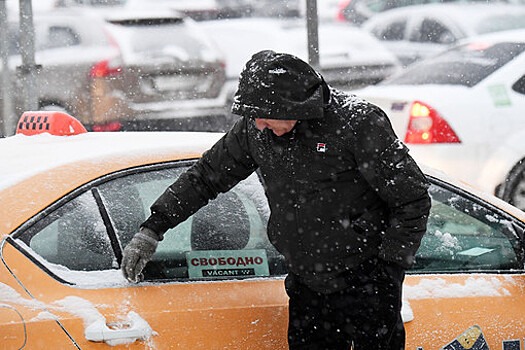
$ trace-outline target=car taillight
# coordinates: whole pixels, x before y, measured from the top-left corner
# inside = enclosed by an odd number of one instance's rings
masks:
[[[99,62],[92,66],[89,75],[93,78],[101,78],[115,76],[122,72],[122,67],[113,63],[112,60],[104,60]]]
[[[410,144],[421,144],[444,143],[461,143],[459,138],[449,124],[441,117],[437,111],[428,105],[419,101],[414,101],[411,107],[408,126],[405,138],[405,143]]]
[[[122,125],[120,122],[116,121],[115,122],[111,122],[103,124],[96,124],[92,126],[92,130],[96,132],[108,132],[119,131],[122,129]]]

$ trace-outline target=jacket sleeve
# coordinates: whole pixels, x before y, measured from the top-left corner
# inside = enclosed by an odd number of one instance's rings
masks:
[[[389,222],[383,235],[379,253],[379,257],[388,262],[394,262],[406,268],[412,266],[417,249],[425,232],[431,204],[428,188],[429,184],[427,179],[409,153],[407,148],[397,137],[386,114],[376,106],[372,106],[369,112],[363,115],[353,118],[352,128],[353,132],[353,150],[360,172],[380,197],[387,203],[389,210]]]
[[[250,154],[248,146],[246,120],[242,117],[214,146],[203,154],[202,158],[183,174],[171,185],[165,191],[151,206],[151,215],[141,226],[149,228],[161,235],[170,228],[174,227],[185,220],[199,209],[208,203],[208,201],[217,197],[218,193],[226,192],[255,171],[257,167]]]

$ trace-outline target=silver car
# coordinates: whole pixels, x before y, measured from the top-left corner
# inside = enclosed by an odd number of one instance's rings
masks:
[[[37,78],[38,105],[40,109],[62,109],[78,117],[89,129],[100,131],[135,130],[221,130],[225,128],[225,61],[214,45],[192,20],[175,12],[149,11],[132,12],[121,9],[114,14],[76,9],[56,9],[48,13],[36,13],[34,18],[36,39],[36,63],[41,66]],[[17,35],[18,23],[12,23],[12,54],[9,64],[13,67],[21,65]],[[14,96],[16,114],[21,115],[22,102],[18,96]],[[12,75],[16,78],[15,87],[26,82],[21,75]]]
[[[377,14],[363,24],[363,28],[371,33],[380,40],[390,50],[396,55],[403,65],[407,66],[419,60],[427,58],[447,49],[451,45],[462,39],[488,33],[500,31],[525,28],[525,6],[519,5],[488,3],[451,3],[447,4],[431,4],[411,6],[394,9]]]

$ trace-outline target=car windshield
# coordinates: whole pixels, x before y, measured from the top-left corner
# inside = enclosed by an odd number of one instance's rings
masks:
[[[502,67],[520,54],[525,50],[525,43],[505,42],[492,44],[480,42],[472,43],[458,46],[439,55],[416,64],[398,75],[381,83],[384,85],[420,85],[429,84],[452,85],[461,85],[469,87],[473,87],[494,72]]]

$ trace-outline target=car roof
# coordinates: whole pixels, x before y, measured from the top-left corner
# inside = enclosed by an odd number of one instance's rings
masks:
[[[0,200],[2,204],[0,211],[0,218],[9,217],[11,221],[0,223],[0,232],[10,232],[6,225],[12,229],[25,221],[31,216],[80,186],[108,174],[118,171],[144,165],[179,160],[197,158],[223,135],[219,133],[158,132],[89,133],[72,136],[55,136],[44,134],[31,136],[17,135],[0,139],[0,161],[2,165],[0,180]]]
[[[520,5],[501,3],[434,3],[430,4],[414,5],[392,9],[381,13],[375,14],[363,24],[363,28],[368,28],[372,25],[378,24],[383,21],[404,16],[416,17],[424,15],[430,15],[436,17],[444,17],[449,18],[461,24],[465,27],[474,29],[475,26],[486,18],[496,15],[502,15],[520,13],[525,13],[525,7]]]
[[[0,181],[0,191],[12,184],[74,163],[88,168],[86,176],[94,178],[116,170],[121,170],[141,163],[146,164],[182,158],[193,158],[198,156],[222,135],[221,133],[177,132],[138,132],[104,133],[87,132],[83,134],[68,136],[55,136],[46,133],[32,136],[18,135],[0,139],[0,158],[3,164],[2,177]],[[95,167],[87,167],[94,162],[98,165]],[[102,165],[116,163],[107,168]]]

